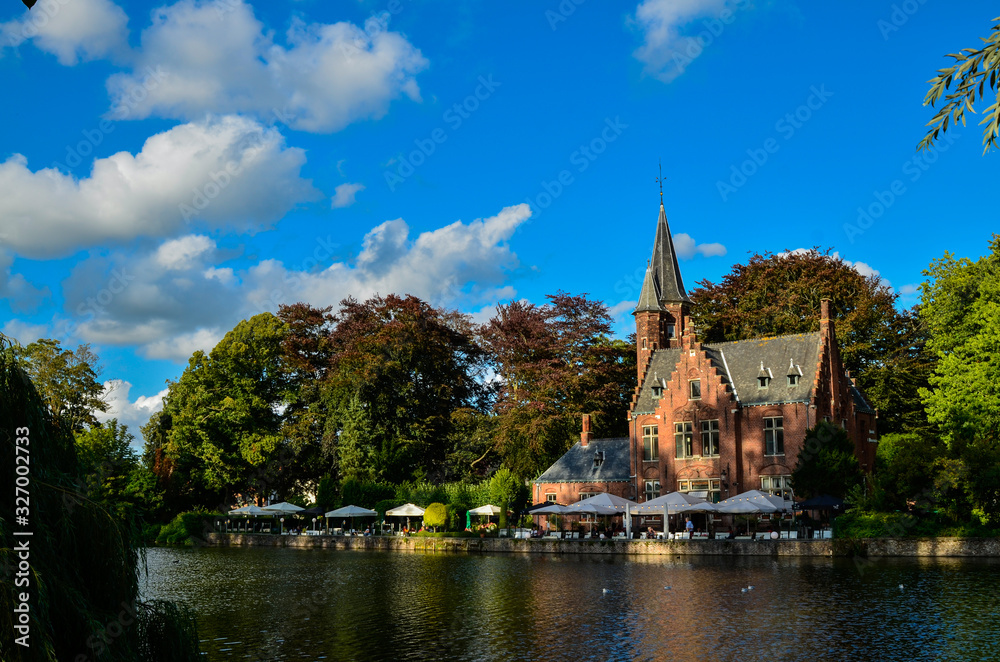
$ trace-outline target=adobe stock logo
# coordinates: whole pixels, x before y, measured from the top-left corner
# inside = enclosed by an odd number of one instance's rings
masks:
[[[731,165],[729,180],[717,180],[716,184],[717,190],[724,202],[747,183],[768,161],[772,155],[780,150],[781,144],[773,137],[768,137],[759,148],[749,148],[745,152],[749,158],[736,165]],[[790,140],[827,102],[835,94],[827,90],[824,83],[818,87],[814,85],[809,88],[811,93],[803,103],[777,120],[774,125],[774,129],[786,141]]]

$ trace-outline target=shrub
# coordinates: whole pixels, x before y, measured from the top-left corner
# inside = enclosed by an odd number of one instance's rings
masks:
[[[426,509],[423,516],[424,526],[432,528],[436,531],[439,527],[443,527],[447,524],[448,516],[448,509],[444,504],[435,502],[429,505]]]
[[[156,544],[194,544],[202,540],[205,533],[214,531],[214,521],[222,515],[204,510],[196,510],[178,514],[171,522],[163,526],[156,537]]]

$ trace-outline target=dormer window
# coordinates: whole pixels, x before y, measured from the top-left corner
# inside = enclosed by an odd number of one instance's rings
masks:
[[[693,400],[701,398],[701,386],[700,379],[689,380],[689,399]]]
[[[594,458],[594,469],[599,468],[603,465],[605,458],[605,451],[595,451]]]
[[[764,367],[763,361],[761,364],[757,379],[759,389],[767,389],[772,378],[772,375],[770,369]]]
[[[794,364],[794,360],[790,358],[790,362],[787,374],[787,386],[792,387],[796,386],[799,384],[802,374],[801,367]]]

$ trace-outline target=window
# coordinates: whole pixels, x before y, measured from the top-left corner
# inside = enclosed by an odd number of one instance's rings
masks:
[[[708,457],[719,456],[719,420],[709,420],[701,422],[702,455]]]
[[[680,422],[675,424],[675,458],[687,458],[693,456],[693,422]]]
[[[602,466],[604,462],[605,458],[605,451],[595,451],[594,458],[594,468],[598,468]]]
[[[578,501],[580,501],[596,496],[601,493],[597,492],[580,492]]]
[[[783,432],[783,417],[771,417],[763,419],[764,423],[764,435],[765,455],[769,456],[784,455]]]
[[[689,380],[689,399],[701,399],[701,388],[700,379]]]
[[[546,493],[545,496],[545,501],[548,503],[555,503],[557,498],[557,497],[556,493]]]
[[[658,461],[658,426],[654,425],[643,426],[643,461]]]
[[[647,340],[646,338],[642,338],[642,349],[647,349]]]
[[[667,337],[670,338],[675,338],[675,325],[673,324],[667,324]]]
[[[768,388],[770,378],[766,376],[759,376],[758,379],[758,389],[764,389]]]
[[[800,377],[800,375],[796,374],[790,374],[786,377],[788,377],[788,386],[793,387],[798,385]]]
[[[646,480],[644,493],[646,502],[660,496],[660,484],[659,480]]]
[[[693,479],[689,480],[678,480],[678,491],[688,493],[703,493],[706,499],[714,503],[718,503],[721,499],[721,479]]]
[[[782,476],[761,476],[761,491],[775,496],[779,496],[786,500],[790,500],[792,497],[791,475],[784,475]]]

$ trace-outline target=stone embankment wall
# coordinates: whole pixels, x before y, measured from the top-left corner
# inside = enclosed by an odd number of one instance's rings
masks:
[[[1000,557],[1000,539],[953,539],[949,538],[832,540],[754,541],[744,540],[650,541],[507,539],[397,537],[281,536],[276,535],[211,533],[206,536],[205,543],[211,546],[265,546],[345,550],[466,553],[561,554],[611,554],[629,556],[702,555],[735,556],[800,556],[819,557],[859,555],[873,557]]]

